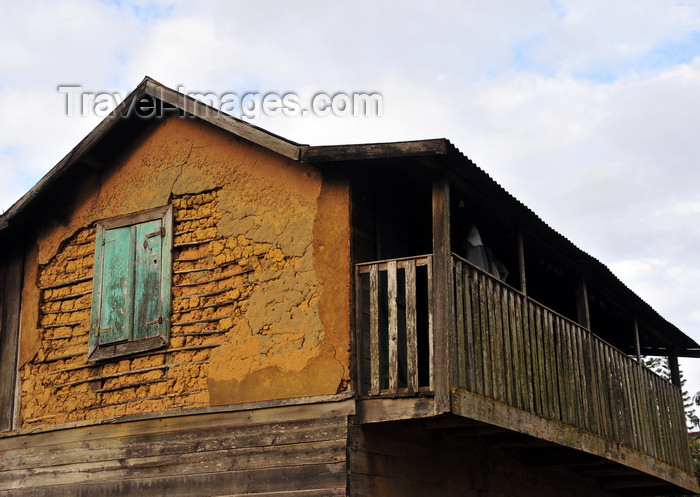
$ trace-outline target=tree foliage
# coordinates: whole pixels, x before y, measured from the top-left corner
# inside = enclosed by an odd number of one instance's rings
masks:
[[[700,406],[700,391],[691,396],[684,387],[686,382],[681,369],[680,372],[681,388],[687,426],[688,430],[700,429],[700,418],[696,412],[695,408]],[[652,370],[667,380],[671,382],[671,372],[668,358],[664,357],[648,357],[643,360],[645,366]]]

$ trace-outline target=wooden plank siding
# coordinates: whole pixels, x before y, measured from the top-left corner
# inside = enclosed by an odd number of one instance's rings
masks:
[[[164,495],[173,496],[222,496],[253,495],[346,496],[347,417],[355,410],[352,399],[346,401],[180,416],[51,430],[40,433],[0,437],[0,496],[72,497],[85,495],[118,496]]]
[[[453,361],[457,369],[450,387],[465,391],[503,406],[587,433],[613,444],[617,444],[687,473],[691,471],[680,390],[578,324],[558,314],[454,254],[451,259],[452,293],[446,297],[454,306],[454,321],[449,329],[454,344]],[[407,396],[437,392],[438,372],[448,366],[431,355],[429,369],[437,373],[430,383],[419,383],[418,393],[407,378],[422,377],[423,371],[415,370],[412,356],[426,356],[420,349],[434,342],[409,339],[412,308],[416,305],[432,309],[432,303],[414,301],[416,294],[424,295],[411,274],[416,270],[432,271],[432,256],[419,257],[360,264],[356,266],[357,285],[363,298],[357,308],[370,315],[357,323],[371,323],[369,329],[358,329],[356,337],[368,343],[357,348],[370,354],[371,361],[357,361],[363,366],[362,377],[372,379],[362,384],[359,393],[362,398]],[[410,301],[404,305],[403,295]]]

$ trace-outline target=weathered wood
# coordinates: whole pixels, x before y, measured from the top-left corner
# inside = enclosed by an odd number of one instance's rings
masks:
[[[79,278],[75,278],[68,280],[61,281],[48,285],[41,286],[39,289],[43,291],[43,290],[54,289],[86,282],[93,280],[93,274]]]
[[[379,354],[379,283],[378,270],[377,266],[371,266],[370,269],[370,370],[371,380],[370,395],[379,395],[381,388],[381,378]]]
[[[430,139],[426,140],[401,142],[392,142],[375,144],[341,145],[331,145],[304,147],[301,150],[300,160],[310,162],[317,162],[347,160],[385,159],[395,157],[434,155],[446,154],[448,145],[446,139]]]
[[[682,421],[673,400],[673,388],[658,377],[574,322],[529,299],[516,290],[455,255],[452,269],[454,344],[452,357],[459,369],[452,380],[452,386],[462,387],[473,393],[571,427],[601,436],[613,443],[619,443],[680,468],[689,463],[676,447],[683,444]],[[390,309],[394,297],[392,267],[405,270],[405,289],[407,314],[405,327],[406,341],[410,342],[414,286],[413,259],[407,258],[400,261],[362,264],[364,273],[380,272],[383,264],[388,275],[387,305]],[[392,386],[398,381],[390,378],[391,388],[380,391],[379,395],[413,395],[431,391],[431,389]],[[407,384],[416,370],[411,360],[400,353],[400,360],[412,365],[407,367]],[[411,345],[406,347],[407,356],[414,349]],[[429,303],[436,296],[429,292]],[[397,372],[396,364],[389,369]]]
[[[535,389],[536,387],[536,380],[534,374],[534,357],[536,353],[533,349],[530,339],[532,334],[529,329],[530,321],[526,299],[516,295],[516,314],[515,319],[519,327],[518,332],[520,336],[521,358],[525,372],[524,380],[521,384],[524,403],[524,409],[530,412],[542,412],[537,409]]]
[[[384,394],[396,395],[415,394],[425,388],[432,390],[432,349],[429,345],[432,335],[432,317],[429,303],[432,297],[431,257],[421,257],[362,264],[356,266],[356,286],[360,295],[369,302],[369,311],[364,319],[362,313],[367,311],[367,305],[358,310],[358,351],[360,364],[367,362],[368,377],[362,381],[359,393],[374,396]],[[423,292],[419,303],[417,291],[417,267],[424,267],[427,280],[427,298]],[[424,334],[419,345],[418,328],[418,307],[428,311],[427,322],[427,340]],[[427,364],[419,363],[419,347],[426,347],[431,355]],[[385,321],[380,323],[380,309],[386,309]],[[421,379],[425,384],[427,376],[427,385],[419,384]]]
[[[353,391],[359,394],[364,394],[365,390],[364,382],[367,376],[367,371],[364,365],[367,354],[365,352],[365,345],[367,341],[367,337],[365,333],[364,319],[365,309],[365,301],[362,280],[359,272],[359,268],[356,265],[353,269],[354,273],[353,288],[354,297],[353,302],[354,315],[351,326],[355,333],[352,337],[351,341],[352,345],[351,354],[351,366],[354,373],[352,376],[352,387]]]
[[[573,400],[569,389],[572,379],[568,369],[569,363],[566,359],[569,355],[566,342],[566,335],[563,322],[558,316],[553,316],[552,320],[554,345],[554,359],[556,364],[558,396],[558,403],[561,413],[560,420],[570,425],[575,425],[575,421],[573,418]]]
[[[513,324],[510,315],[510,304],[509,293],[504,287],[499,290],[501,294],[501,323],[503,346],[504,380],[505,400],[512,405],[517,405],[518,401],[517,388],[517,377],[515,369],[518,363],[514,359],[512,340],[513,336],[512,329]]]
[[[455,331],[456,335],[456,370],[457,376],[456,381],[458,386],[467,386],[467,371],[465,341],[466,327],[465,321],[469,316],[465,316],[464,301],[464,275],[462,261],[454,261],[454,277],[455,309],[456,327]]]
[[[367,274],[371,271],[371,267],[376,266],[379,271],[387,271],[389,262],[395,262],[398,268],[404,268],[409,264],[414,264],[418,267],[427,266],[431,264],[432,258],[430,255],[423,255],[421,256],[390,259],[356,264],[356,266],[360,274]]]
[[[479,296],[481,336],[481,360],[483,384],[482,395],[493,399],[494,393],[492,381],[493,377],[491,373],[494,365],[491,353],[492,344],[491,331],[492,328],[490,324],[491,318],[488,307],[488,296],[486,288],[486,280],[480,272],[478,275],[479,289]]]
[[[435,350],[434,345],[435,341],[434,334],[434,328],[435,324],[432,304],[434,297],[433,272],[433,261],[432,257],[428,257],[427,273],[428,287],[427,291],[428,297],[427,305],[428,319],[428,336],[429,358],[428,365],[429,389],[432,391],[435,385]]]
[[[480,421],[579,450],[585,447],[588,452],[615,462],[620,462],[625,465],[684,488],[694,492],[700,491],[700,486],[687,468],[682,468],[659,461],[634,449],[618,444],[610,444],[609,439],[599,435],[589,433],[561,423],[552,423],[533,414],[470,393],[459,389],[453,396],[453,412],[468,418]]]
[[[180,275],[199,272],[212,271],[233,265],[237,265],[239,261],[235,260],[212,266],[208,266],[199,268],[189,268],[185,270],[177,270],[173,271],[173,275]],[[173,263],[188,262],[193,262],[202,261],[202,257],[197,257],[193,258],[184,259],[180,258],[173,260]],[[249,269],[241,272],[230,274],[232,275],[226,275],[225,278],[233,277],[249,273],[254,271],[253,269]]]
[[[539,315],[533,305],[525,299],[524,305],[526,309],[530,334],[533,380],[533,393],[535,404],[535,412],[543,417],[547,417],[547,410],[544,398],[546,390],[543,373],[544,363],[543,358],[542,343],[539,324]]]
[[[554,323],[555,316],[545,312],[543,315],[543,326],[545,350],[545,358],[547,362],[547,368],[545,373],[548,377],[548,401],[552,418],[556,420],[562,420],[563,418],[561,411],[561,396],[559,392],[559,370],[557,362],[557,352],[555,336]]]
[[[419,385],[418,359],[417,319],[416,274],[416,268],[415,261],[409,261],[405,267],[405,284],[406,306],[406,343],[407,365],[407,391],[410,393],[417,393]]]
[[[433,237],[432,241],[433,265],[433,294],[434,360],[441,367],[434,369],[434,376],[435,408],[437,413],[448,412],[450,408],[450,387],[454,377],[453,348],[450,342],[455,338],[452,329],[452,285],[450,229],[450,191],[449,180],[445,172],[441,172],[433,179],[432,190],[432,215]]]
[[[0,496],[65,497],[73,497],[77,495],[97,495],[105,497],[114,497],[152,495],[166,495],[173,497],[189,497],[202,494],[223,496],[235,494],[256,495],[284,492],[288,490],[298,491],[299,489],[322,490],[328,495],[343,495],[346,476],[344,462],[334,462],[325,464],[309,465],[297,465],[281,468],[269,468],[245,471],[179,475],[145,478],[128,478],[102,482],[73,482],[62,484],[52,483],[53,476],[47,477],[43,485],[26,489],[16,488],[8,492],[0,491]]]
[[[585,422],[585,427],[590,431],[595,433],[593,410],[592,405],[594,402],[594,396],[593,389],[590,383],[591,377],[591,370],[589,366],[590,359],[587,355],[588,351],[585,340],[586,334],[579,328],[575,326],[577,348],[579,356],[579,375],[583,384],[582,391],[583,400],[582,405],[582,409]]]
[[[196,100],[164,86],[148,78],[144,82],[146,93],[187,113],[193,115],[222,129],[256,144],[266,148],[290,159],[299,160],[302,154],[302,148],[307,148],[290,141],[227,115],[219,110],[210,108]]]
[[[648,427],[648,417],[643,409],[644,405],[644,401],[641,377],[643,373],[644,366],[638,362],[635,368],[634,366],[631,371],[633,379],[633,383],[632,384],[637,406],[640,433],[639,445],[645,453],[649,454],[651,450],[652,441],[650,437],[650,431]]]
[[[331,457],[337,460],[345,450],[344,438],[346,428],[342,423],[332,428],[325,423],[308,422],[288,423],[282,433],[279,428],[266,425],[252,427],[194,431],[174,434],[148,434],[125,438],[119,437],[47,447],[31,447],[24,450],[11,452],[1,460],[0,490],[22,486],[39,486],[50,476],[56,485],[68,480],[75,482],[126,478],[137,470],[140,478],[155,476],[243,470],[282,465],[293,461],[303,454],[303,464],[325,462]]]
[[[498,371],[504,373],[504,356],[502,313],[501,308],[500,289],[496,286],[491,278],[486,279],[489,308],[491,346],[491,361],[494,371]],[[507,380],[504,374],[492,374],[491,378],[493,386],[494,399],[506,402],[505,393],[505,383]]]
[[[74,496],[79,495],[152,495],[157,487],[157,495],[264,495],[273,492],[295,495],[307,495],[300,490],[315,491],[308,495],[343,495],[346,479],[347,416],[354,412],[354,401],[346,400],[321,404],[274,407],[223,413],[207,413],[80,427],[55,429],[0,438],[0,495]]]
[[[432,417],[435,411],[434,400],[430,397],[407,397],[403,398],[384,398],[361,400],[357,402],[355,421],[358,423],[373,423],[411,419]]]
[[[576,287],[576,302],[577,318],[578,324],[587,329],[591,328],[590,316],[587,287],[586,281],[584,277],[581,277]]]
[[[680,371],[678,360],[678,353],[676,349],[671,349],[668,358],[669,367],[671,375],[671,382],[675,387],[681,388],[681,384]]]
[[[634,330],[635,348],[637,361],[640,363],[642,362],[641,353],[641,349],[639,333],[638,322],[635,316],[634,323]]]
[[[480,292],[481,284],[478,272],[472,271],[470,280],[471,302],[471,308],[473,315],[472,322],[473,346],[471,347],[474,358],[474,370],[473,372],[475,379],[473,392],[484,395],[485,393],[485,359],[483,354],[484,348],[484,318],[483,314],[485,308],[483,307],[484,303],[480,298]]]
[[[604,353],[604,345],[599,339],[594,339],[594,357],[596,368],[596,375],[599,394],[601,401],[599,405],[600,411],[600,420],[602,421],[604,429],[604,435],[611,439],[614,439],[613,427],[612,426],[613,412],[611,402],[610,393],[608,387],[608,380],[609,376],[607,371]]]
[[[474,314],[478,311],[472,307],[473,292],[472,287],[473,278],[468,268],[460,262],[462,269],[464,294],[462,298],[465,312],[464,321],[466,336],[465,340],[466,354],[466,381],[467,389],[471,391],[475,391],[476,385],[476,370],[478,367],[476,359],[476,349],[477,345],[474,328]]]
[[[504,297],[507,302],[507,319],[509,324],[508,329],[510,352],[510,360],[512,364],[510,371],[512,383],[512,387],[511,392],[513,405],[520,408],[524,407],[523,393],[522,386],[527,380],[527,376],[524,370],[522,362],[522,346],[520,340],[522,336],[522,332],[520,328],[521,323],[516,318],[516,295],[511,292],[504,291]]]
[[[522,229],[518,229],[517,248],[518,256],[518,260],[520,280],[520,290],[523,295],[527,296],[526,273],[525,259],[524,238]]]
[[[388,347],[389,369],[389,392],[394,394],[398,392],[399,361],[398,358],[398,323],[397,284],[397,272],[396,263],[393,261],[388,263],[387,276],[388,300]]]
[[[592,360],[590,350],[590,336],[577,328],[577,337],[581,360],[581,374],[584,379],[584,391],[585,399],[583,404],[584,414],[586,422],[586,428],[593,433],[600,433],[596,408],[598,402],[597,395],[595,388],[595,380],[593,373]]]
[[[219,295],[230,291],[238,288],[250,286],[254,282],[244,282],[246,283],[237,284],[233,285],[213,291],[209,292],[195,294],[181,295],[173,298],[173,300],[179,300],[197,298],[209,297]],[[225,278],[229,280],[229,277]]]
[[[2,265],[0,265],[0,431],[12,429],[15,422],[15,405],[17,369],[17,361],[20,321],[21,303],[21,293],[23,273],[23,263],[24,257],[19,247],[13,253],[6,255]]]

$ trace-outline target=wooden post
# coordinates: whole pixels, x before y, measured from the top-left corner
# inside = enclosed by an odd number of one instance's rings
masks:
[[[433,180],[432,189],[433,249],[433,277],[434,281],[433,292],[434,354],[434,381],[435,405],[436,413],[449,412],[451,408],[450,391],[454,376],[454,361],[451,344],[454,337],[451,316],[452,301],[451,294],[452,284],[450,234],[450,194],[448,178],[446,172],[439,172]]]
[[[669,354],[668,358],[669,366],[671,374],[671,382],[675,387],[681,388],[680,367],[679,369],[678,354],[677,349],[672,348]]]
[[[589,330],[591,328],[589,307],[588,302],[587,288],[585,278],[582,276],[579,281],[577,287],[576,292],[577,322],[583,327]]]
[[[18,342],[19,336],[23,266],[23,254],[18,251],[12,254],[5,255],[5,268],[0,267],[4,277],[0,279],[0,402],[0,431],[13,429],[15,421],[15,409]]]
[[[641,349],[639,333],[638,325],[639,324],[635,316],[634,325],[634,331],[635,345],[637,360],[640,364],[642,362],[641,355]]]
[[[523,234],[522,229],[518,228],[518,258],[519,262],[520,282],[520,288],[522,293],[527,296],[526,274],[525,265],[524,242]]]

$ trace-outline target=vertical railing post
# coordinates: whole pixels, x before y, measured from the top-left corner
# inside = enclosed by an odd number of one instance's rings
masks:
[[[450,391],[454,377],[454,347],[452,343],[454,339],[452,314],[453,310],[450,235],[450,193],[448,176],[445,171],[441,171],[433,178],[432,189],[433,253],[433,307],[434,341],[434,379],[435,405],[436,413],[448,412],[451,408]]]

